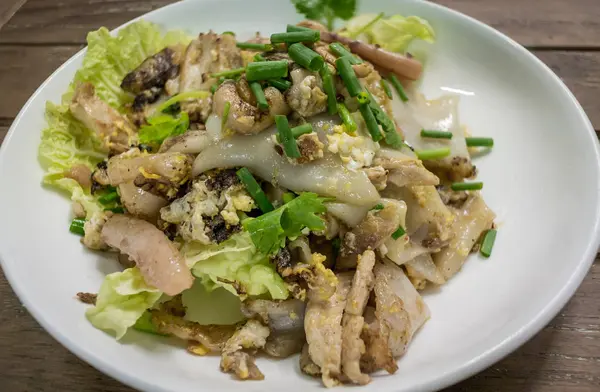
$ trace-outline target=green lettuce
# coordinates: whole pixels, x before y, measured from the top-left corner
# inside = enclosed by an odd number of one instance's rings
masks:
[[[204,245],[197,243],[187,243],[183,246],[182,251],[188,265],[192,270],[193,275],[197,277],[208,291],[221,287],[233,294],[243,296],[257,296],[268,294],[274,299],[286,299],[289,294],[285,283],[276,271],[268,256],[262,253],[258,252],[248,233],[244,231],[233,235],[230,239],[219,244]]]
[[[397,14],[387,18],[380,18],[375,14],[364,14],[353,18],[347,23],[344,30],[340,32],[341,35],[350,37],[360,39],[372,44],[376,44],[385,49],[390,51],[402,53],[406,51],[407,47],[416,39],[423,40],[427,42],[434,42],[435,38],[435,32],[429,23],[425,20],[416,16],[411,16],[405,17],[401,15]]]
[[[86,317],[96,328],[113,333],[117,339],[121,339],[130,327],[134,325],[141,316],[158,301],[162,294],[159,290],[147,285],[138,268],[133,267],[123,271],[110,274],[106,276],[98,294],[95,306],[86,312]]]

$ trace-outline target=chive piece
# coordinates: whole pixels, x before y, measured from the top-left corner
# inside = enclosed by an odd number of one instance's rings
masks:
[[[291,158],[299,158],[301,155],[297,145],[296,141],[293,136],[286,116],[282,115],[275,115],[275,121],[279,136],[286,155]]]
[[[346,57],[350,63],[351,64],[353,65],[362,63],[363,61],[358,58],[351,53],[348,49],[340,43],[336,42],[329,44],[329,46],[330,50],[339,57]]]
[[[253,60],[256,62],[266,61],[266,59],[259,53],[257,54],[253,57]]]
[[[367,104],[371,102],[371,101],[369,96],[370,95],[363,91],[357,95],[357,99],[359,104]]]
[[[250,171],[245,167],[243,167],[236,172],[237,176],[244,185],[249,194],[252,196],[263,213],[267,213],[274,210],[273,206]]]
[[[384,209],[384,205],[382,203],[378,203],[378,204],[374,206],[371,210],[379,211],[380,210]]]
[[[402,236],[406,233],[403,227],[401,226],[399,226],[397,230],[393,233],[392,233],[391,237],[395,240],[396,240]]]
[[[340,252],[341,246],[341,240],[338,236],[331,241],[333,256],[333,260],[336,260]]]
[[[444,158],[450,155],[451,153],[450,148],[441,148],[437,149],[419,150],[415,150],[417,157],[421,160],[431,160]]]
[[[497,232],[497,230],[495,229],[491,229],[486,232],[480,249],[481,256],[482,255],[487,258],[491,256],[491,254],[494,244]]]
[[[308,134],[313,132],[313,127],[311,123],[306,123],[292,128],[292,136],[296,139],[300,137],[301,135]]]
[[[339,74],[351,97],[355,97],[363,90],[349,61],[347,57],[341,57],[336,60],[336,66]]]
[[[284,203],[285,204],[286,204],[291,201],[297,197],[293,192],[286,192],[282,195],[282,199]]]
[[[399,149],[403,146],[403,142],[402,138],[398,132],[397,132],[395,123],[391,120],[387,114],[379,105],[375,99],[367,89],[370,100],[370,104],[369,104],[378,124],[380,124],[385,138],[385,142],[390,146],[394,148]]]
[[[98,200],[101,204],[105,205],[110,204],[119,198],[118,192],[114,191],[112,192],[111,192],[99,197]]]
[[[292,83],[284,79],[270,79],[272,80],[268,80],[268,84],[271,86],[276,88],[281,91],[285,91],[289,89],[291,87]]]
[[[396,75],[392,74],[390,77],[390,81],[396,90],[400,98],[403,102],[407,102],[408,98],[406,94],[402,85],[396,76]]]
[[[377,22],[386,15],[382,12],[381,12],[374,18],[360,29],[357,31],[349,35],[349,38],[355,39],[358,36],[369,29],[370,28]]]
[[[348,133],[352,133],[353,134],[357,129],[357,125],[346,106],[342,103],[337,103],[337,106],[338,112],[346,129]]]
[[[246,50],[263,51],[269,51],[273,50],[273,45],[267,44],[256,43],[242,42],[237,42],[236,45],[238,48]]]
[[[84,219],[80,219],[76,218],[77,219],[73,219],[69,228],[70,232],[81,236],[85,235],[84,227],[85,221]]]
[[[288,49],[289,57],[301,66],[314,72],[319,71],[324,65],[324,59],[317,53],[311,49],[307,47],[301,43],[295,43],[290,45]]]
[[[228,70],[216,73],[210,74],[211,79],[212,78],[219,78],[221,77],[228,78],[237,76],[245,72],[246,68],[238,68],[236,69]]]
[[[178,94],[170,98],[166,101],[156,108],[155,112],[160,113],[175,104],[179,102],[194,99],[202,99],[206,98],[210,96],[209,92],[205,91],[189,91],[182,93]]]
[[[451,189],[454,191],[462,191],[481,190],[483,187],[483,182],[456,182],[451,184]]]
[[[451,132],[443,131],[432,130],[428,130],[422,129],[420,133],[420,136],[424,138],[448,139],[452,139],[453,135]]]
[[[225,104],[223,114],[223,116],[221,120],[221,131],[224,132],[226,127],[227,122],[230,110],[231,104],[228,100]]]
[[[246,71],[246,78],[249,82],[261,80],[277,79],[287,77],[288,73],[288,62],[284,60],[279,61],[275,61],[255,62],[248,64]]]
[[[385,79],[381,79],[380,84],[381,82],[381,85],[389,99],[393,99],[393,95],[388,83]]]
[[[257,103],[257,107],[261,110],[267,110],[269,107],[268,103],[265,96],[264,92],[260,83],[256,82],[250,82],[250,87],[256,99]]]
[[[494,143],[494,142],[493,138],[483,137],[467,137],[465,138],[467,147],[493,147]]]
[[[124,208],[119,206],[117,207],[111,208],[107,208],[103,211],[109,211],[118,214],[124,214],[125,212]]]
[[[328,112],[331,116],[337,113],[337,106],[336,91],[333,76],[330,71],[329,66],[325,65],[320,69],[320,75],[322,79],[324,92],[325,92],[327,96],[327,100]]]
[[[216,92],[218,85],[216,84],[214,85],[212,85],[210,89],[211,93],[214,95]]]
[[[316,31],[310,28],[301,26],[293,25],[288,24],[286,30],[288,32],[310,31]]]
[[[371,137],[375,142],[380,141],[383,137],[377,121],[369,104],[361,104],[359,108]]]
[[[230,31],[226,31],[221,34],[223,35],[231,35],[235,37],[236,34],[234,32]]]
[[[291,44],[303,42],[310,43],[314,43],[320,40],[320,32],[315,30],[310,29],[308,30],[298,31],[272,34],[270,38],[272,44],[282,43]]]

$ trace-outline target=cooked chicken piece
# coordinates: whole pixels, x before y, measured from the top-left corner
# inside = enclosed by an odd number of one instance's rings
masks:
[[[168,204],[167,200],[161,197],[155,195],[135,186],[132,182],[119,184],[119,191],[121,203],[130,214],[141,219],[154,223],[160,215],[160,209]]]
[[[291,88],[286,93],[286,100],[291,109],[296,112],[301,116],[306,117],[310,117],[326,111],[327,107],[327,96],[323,91],[322,81],[318,73],[314,73],[302,68],[296,68],[290,74],[293,83]]]
[[[104,226],[108,220],[112,217],[113,213],[109,211],[95,212],[84,224],[84,236],[81,241],[87,248],[94,250],[106,250],[108,247],[101,235]]]
[[[376,302],[376,316],[380,323],[381,328],[389,333],[389,345],[395,358],[404,354],[415,333],[428,319],[430,314],[427,306],[401,268],[389,261],[385,261],[375,264],[375,283],[374,290]]]
[[[264,351],[275,357],[287,357],[293,354],[300,352],[305,341],[304,324],[304,314],[306,306],[304,302],[296,299],[291,299],[283,301],[272,301],[260,300],[247,300],[242,303],[242,313],[248,318],[258,317],[264,325],[268,325],[271,332],[264,347]]]
[[[84,218],[86,217],[86,213],[85,209],[81,203],[77,201],[73,201],[71,205],[71,207],[73,214],[75,218]]]
[[[386,149],[381,149],[377,154],[373,162],[374,165],[379,165],[388,171],[388,181],[399,187],[410,185],[439,185],[439,178],[425,168],[420,160],[402,153],[398,151]]]
[[[242,98],[234,81],[230,80],[226,80],[218,89],[214,95],[213,106],[213,110],[219,117],[223,117],[226,104],[229,103],[230,107],[225,127],[235,132],[242,134],[252,134],[259,133],[273,124],[275,115],[289,115],[290,109],[281,92],[273,87],[267,87],[264,91],[266,99],[269,105],[269,111],[262,111]]]
[[[101,237],[106,244],[126,254],[135,261],[146,283],[153,286],[169,295],[175,295],[192,286],[193,278],[182,257],[171,241],[163,233],[150,223],[142,220],[125,216],[117,213],[109,219],[102,228]]]
[[[375,254],[372,250],[366,250],[363,254],[358,257],[357,269],[354,275],[345,310],[346,313],[358,316],[362,316],[368,301],[372,289],[374,284],[374,276],[373,269],[376,261]]]
[[[382,190],[386,188],[388,179],[388,171],[381,166],[375,166],[369,167],[364,169],[369,179],[373,184],[377,190]]]
[[[70,110],[74,117],[80,121],[88,128],[94,131],[108,151],[120,153],[126,151],[130,145],[136,144],[136,134],[133,126],[128,119],[107,104],[95,95],[95,87],[90,83],[83,83],[76,86],[72,101],[69,106]]]
[[[366,348],[366,352],[362,357],[360,362],[361,368],[365,373],[372,373],[380,369],[384,369],[390,374],[394,374],[398,368],[396,361],[389,346],[389,328],[381,328],[381,323],[375,316],[375,310],[372,308],[367,308],[365,315],[365,322],[361,336]]]
[[[318,365],[315,364],[310,357],[309,352],[309,347],[308,343],[305,343],[302,349],[299,362],[302,372],[313,377],[317,377],[321,375],[321,371]]]
[[[457,217],[451,229],[454,236],[446,248],[434,255],[434,261],[436,265],[441,271],[444,277],[448,279],[459,271],[477,240],[485,230],[490,229],[495,218],[495,214],[485,203],[479,194],[475,193],[470,195],[469,199],[465,202],[461,209],[457,211]]]
[[[177,226],[177,232],[185,241],[197,241],[204,244],[209,244],[215,242],[219,243],[227,239],[234,233],[240,230],[239,219],[237,211],[249,212],[255,207],[255,203],[239,180],[234,170],[217,170],[202,176],[193,182],[190,191],[184,196],[175,200],[168,206],[161,209],[161,219]]]
[[[182,48],[177,47],[171,48],[167,47],[159,52],[143,61],[142,64],[125,76],[120,86],[124,90],[137,95],[153,88],[162,89],[168,79],[175,77],[179,71],[179,64],[181,60]]]
[[[360,364],[361,356],[366,352],[365,344],[361,338],[364,323],[364,319],[362,316],[345,313],[342,322],[342,349],[341,364],[344,375],[353,383],[361,385],[366,385],[372,380],[368,375],[361,372]]]
[[[310,357],[321,370],[323,383],[327,387],[333,387],[339,383],[338,378],[341,374],[342,328],[341,322],[344,309],[346,305],[346,299],[351,285],[352,273],[342,273],[337,275],[338,281],[335,294],[323,301],[318,287],[311,287],[305,317],[305,329],[309,350]]]
[[[223,371],[234,373],[239,379],[244,380],[248,379],[253,380],[263,380],[264,376],[255,364],[254,359],[251,355],[241,350],[246,349],[259,349],[265,346],[266,340],[270,333],[269,329],[256,320],[248,320],[245,325],[237,329],[231,338],[226,343],[222,353],[220,366]]]
[[[203,90],[209,90],[211,86],[217,82],[217,79],[211,77],[210,74],[243,67],[243,61],[239,50],[236,46],[236,41],[234,36],[226,34],[218,35],[212,32],[201,34],[191,42],[185,52],[180,71],[179,92],[183,92]]]
[[[83,164],[75,164],[68,170],[63,173],[64,177],[73,179],[78,182],[81,187],[85,189],[90,189],[92,184],[92,178],[91,180],[92,172],[89,167]]]
[[[298,147],[301,155],[301,157],[297,159],[297,163],[304,163],[313,161],[324,157],[323,150],[325,146],[319,139],[317,132],[312,132],[314,133],[301,135],[297,140]]]
[[[343,239],[339,255],[337,261],[336,268],[341,269],[354,268],[357,262],[358,256],[369,249],[373,250],[378,248],[382,244],[397,230],[406,212],[406,206],[403,202],[392,199],[381,199],[384,208],[380,210],[370,210],[360,224],[353,228],[352,231],[346,233]]]
[[[197,342],[201,344],[208,350],[212,352],[219,352],[224,348],[227,341],[232,337],[238,326],[236,325],[201,325],[198,323],[186,320],[182,317],[173,315],[161,310],[151,310],[152,318],[152,322],[156,327],[159,333],[171,335],[183,340],[189,340]]]
[[[327,63],[335,67],[335,63],[337,59],[337,56],[333,53],[331,51],[328,44],[322,42],[318,42],[317,44],[316,42],[314,49],[318,54],[322,56],[326,63]]]

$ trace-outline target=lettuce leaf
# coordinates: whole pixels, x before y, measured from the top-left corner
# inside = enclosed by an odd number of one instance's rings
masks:
[[[186,260],[187,265],[192,268],[193,275],[197,277],[208,291],[221,287],[233,294],[240,296],[259,296],[267,293],[274,299],[286,299],[289,294],[286,284],[275,270],[268,256],[262,253],[258,252],[248,232],[241,232],[235,234],[221,244],[205,245],[197,243],[185,243],[181,251]]]
[[[167,137],[180,135],[186,132],[189,126],[189,115],[185,112],[183,112],[175,117],[165,114],[154,116],[147,119],[149,125],[143,125],[139,131],[139,140],[141,143],[152,144],[161,144]]]
[[[376,44],[387,50],[395,52],[404,53],[409,45],[416,39],[423,40],[427,42],[434,42],[435,38],[435,32],[429,23],[425,20],[416,16],[411,16],[405,17],[401,15],[397,14],[387,18],[382,18],[369,25],[374,20],[379,16],[375,14],[364,14],[351,19],[346,25],[344,30],[340,32],[341,35],[351,37],[365,41],[372,44]]]
[[[138,268],[133,267],[123,271],[107,275],[100,289],[95,306],[87,310],[86,317],[96,328],[113,333],[117,339],[121,339],[130,327],[134,325],[147,309],[151,308],[161,296],[162,292],[146,284]]]

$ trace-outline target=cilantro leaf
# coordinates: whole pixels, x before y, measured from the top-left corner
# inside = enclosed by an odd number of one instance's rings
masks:
[[[147,119],[149,125],[142,126],[139,132],[139,142],[146,144],[161,144],[167,137],[179,135],[185,133],[189,127],[189,117],[187,113],[183,112],[177,117],[173,117],[169,115],[163,114],[151,117]]]
[[[332,8],[335,16],[344,20],[348,20],[354,16],[356,11],[356,0],[330,0],[329,3],[330,8]]]
[[[325,227],[324,220],[317,215],[326,212],[326,208],[323,203],[330,199],[321,197],[314,193],[302,193],[301,195],[285,204],[277,209],[253,219],[248,219],[243,222],[244,229],[249,233],[252,240],[259,252],[266,254],[275,254],[281,248],[285,246],[286,237],[299,237],[305,228],[312,230],[323,230]]]
[[[323,15],[325,6],[325,0],[292,0],[297,12],[303,15],[308,19],[315,20],[319,21]]]
[[[333,30],[333,24],[336,17],[345,20],[347,20],[353,17],[356,11],[356,0],[291,0],[295,7],[298,13],[303,14],[306,18],[324,23],[329,30]]]

